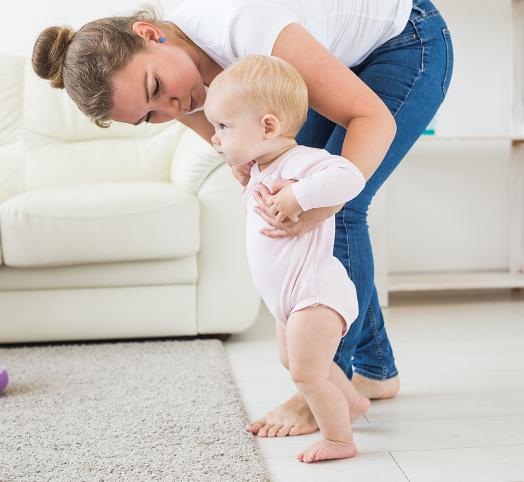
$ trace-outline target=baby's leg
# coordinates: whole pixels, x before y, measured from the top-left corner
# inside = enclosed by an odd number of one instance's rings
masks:
[[[289,363],[287,351],[286,328],[284,324],[278,320],[274,320],[276,321],[276,334],[277,348],[280,360],[283,366],[287,369],[289,369]]]
[[[270,411],[264,416],[252,423],[246,424],[246,430],[261,437],[281,437],[289,435],[300,435],[315,432],[318,428],[317,424],[309,408],[305,402],[302,409],[298,411],[291,409],[287,406],[289,401]],[[283,366],[287,369],[289,369],[286,341],[285,326],[281,321],[276,320],[276,338],[279,358]],[[302,394],[297,391],[295,398],[303,400]]]
[[[348,405],[350,418],[352,423],[361,417],[370,408],[370,400],[359,392],[357,390],[340,367],[332,361],[330,370],[329,379],[335,383],[343,392],[346,398]],[[279,358],[283,366],[289,369],[289,363],[287,351],[287,343],[286,339],[285,326],[277,320],[276,331],[276,335]],[[274,430],[269,429],[267,436],[273,436],[272,432],[278,433],[278,429]],[[330,308],[325,307],[323,307],[328,310]]]
[[[261,437],[278,437],[311,433],[316,431],[319,427],[306,403],[304,411],[299,412],[301,423],[297,425],[296,418],[296,413],[286,408],[285,403],[270,411],[264,416],[252,423],[246,424],[246,430]],[[352,423],[359,418],[369,409],[370,403],[369,399],[357,391],[340,367],[332,361],[329,378],[343,391],[347,401],[350,418]],[[284,368],[289,369],[289,363],[287,351],[286,332],[285,324],[276,319],[276,339],[279,358]],[[298,392],[296,396],[302,398],[302,394]]]
[[[286,339],[289,368],[293,380],[305,398],[324,437],[320,441],[315,443],[297,457],[299,461],[307,462],[328,459],[353,457],[357,451],[353,439],[347,400],[345,394],[330,378],[333,358],[336,352],[345,323],[342,317],[335,311],[324,306],[312,306],[291,314],[286,324]]]

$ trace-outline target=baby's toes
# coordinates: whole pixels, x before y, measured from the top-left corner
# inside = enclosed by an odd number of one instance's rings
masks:
[[[302,462],[306,462],[304,463],[310,462],[312,451],[308,449],[305,450],[297,456],[297,459]]]
[[[317,449],[309,451],[308,452],[307,450],[304,456],[304,462],[308,463],[313,462],[317,460],[319,460],[319,450]]]

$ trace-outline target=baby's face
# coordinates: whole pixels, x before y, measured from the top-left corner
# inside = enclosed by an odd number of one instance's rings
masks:
[[[252,161],[264,154],[264,127],[261,121],[262,115],[253,108],[249,106],[242,105],[238,98],[230,93],[221,92],[219,88],[215,88],[211,85],[207,93],[204,108],[205,115],[216,131],[211,140],[214,147],[229,165],[236,166]]]

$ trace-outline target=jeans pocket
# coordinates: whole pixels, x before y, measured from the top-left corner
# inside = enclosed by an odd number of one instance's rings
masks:
[[[392,38],[380,46],[377,50],[385,50],[392,49],[404,46],[414,41],[419,37],[414,33],[410,33],[408,34],[400,35]]]
[[[442,83],[442,94],[443,98],[445,97],[450,84],[453,68],[453,47],[450,33],[448,27],[442,28],[442,33],[444,40],[446,51],[446,58],[444,75]]]
[[[375,49],[373,53],[380,53],[388,51],[411,46],[421,42],[417,34],[412,25],[409,22],[408,25],[404,32],[403,32],[397,36],[392,38],[381,45]]]

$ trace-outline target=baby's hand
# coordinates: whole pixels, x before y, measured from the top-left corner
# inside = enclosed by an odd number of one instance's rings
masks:
[[[276,222],[283,222],[286,218],[294,222],[298,222],[298,217],[303,211],[298,202],[293,192],[291,185],[288,185],[275,194],[269,197],[269,202],[272,203],[269,212],[271,215],[276,216]]]

